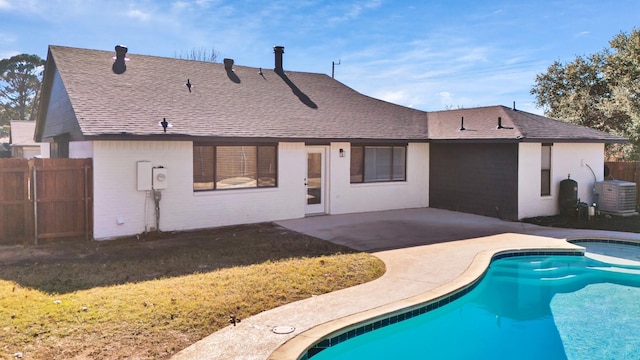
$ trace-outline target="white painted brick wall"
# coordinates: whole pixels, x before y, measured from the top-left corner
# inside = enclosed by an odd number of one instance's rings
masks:
[[[93,142],[89,141],[81,141],[77,142],[69,142],[69,158],[75,158],[79,159],[84,158],[93,158]]]
[[[162,192],[160,203],[160,231],[185,230],[304,217],[305,190],[303,181],[306,156],[303,143],[280,143],[279,148],[279,184],[278,188],[199,192],[193,193],[192,156],[192,143],[187,141],[181,142],[157,142],[97,141],[93,143],[94,173],[94,238],[105,239],[138,234],[155,227],[155,217],[154,202],[150,192],[137,191],[137,161],[150,161],[153,166],[164,166],[168,172],[168,188]],[[118,218],[125,220],[123,224],[118,224]]]
[[[332,143],[331,148],[331,164],[330,213],[335,214],[424,207],[428,207],[429,171],[429,143],[410,143],[407,150],[407,181],[399,182],[356,184],[350,184],[350,143]],[[345,157],[339,158],[339,152],[340,147],[346,151]]]
[[[192,145],[191,141],[177,142],[158,142],[97,141],[70,144],[70,157],[94,157],[94,238],[105,239],[137,234],[155,228],[154,202],[150,192],[137,191],[137,161],[150,161],[153,166],[164,166],[168,172],[168,188],[162,191],[160,206],[160,231],[187,230],[304,217],[306,193],[304,182],[306,175],[306,149],[304,143],[279,143],[278,188],[199,192],[192,192]],[[350,184],[350,143],[333,143],[328,149],[328,213],[333,214],[427,207],[429,200],[429,143],[410,143],[407,152],[407,181],[394,183]],[[597,179],[603,180],[603,144],[554,144],[552,151],[552,197],[540,197],[540,144],[521,143],[519,153],[519,218],[557,213],[557,197],[558,185],[568,174],[579,183],[579,196],[583,202],[591,203],[594,178],[587,164],[595,171]],[[339,157],[339,149],[345,149],[345,157]],[[121,225],[117,219],[125,220]]]
[[[161,191],[159,228],[163,231],[179,231],[305,217],[306,189],[303,181],[306,176],[306,149],[304,143],[280,143],[278,161],[278,188],[193,192],[192,173],[192,145],[191,141],[175,142],[147,141],[143,142],[115,141],[96,141],[71,144],[70,151],[72,157],[93,157],[94,175],[94,237],[99,240],[139,234],[155,228],[155,207],[151,192],[137,190],[137,161],[150,161],[153,167],[162,166],[168,170],[168,188]],[[328,163],[330,167],[327,171],[329,196],[328,213],[334,214],[420,207],[428,206],[428,143],[409,144],[407,156],[408,166],[406,182],[378,184],[349,184],[350,143],[335,143],[330,146]],[[346,150],[346,157],[339,158],[339,148]]]
[[[604,144],[555,143],[552,147],[551,172],[551,196],[540,196],[541,143],[523,143],[519,145],[518,204],[519,212],[518,216],[520,219],[529,217],[554,215],[559,213],[558,196],[560,181],[566,179],[568,174],[578,183],[578,196],[581,201],[589,204],[593,202],[594,172],[598,182],[604,179]],[[587,164],[592,168],[592,173]]]

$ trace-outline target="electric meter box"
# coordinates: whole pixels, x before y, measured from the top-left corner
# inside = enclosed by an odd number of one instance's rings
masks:
[[[167,178],[168,176],[167,169],[163,167],[154,167],[152,170],[152,185],[154,190],[162,190],[167,188],[168,184]]]
[[[152,163],[149,161],[137,161],[137,191],[148,191],[152,190],[152,175],[151,177],[152,169]]]

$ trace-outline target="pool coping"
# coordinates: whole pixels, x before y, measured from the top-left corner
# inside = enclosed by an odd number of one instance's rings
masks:
[[[244,318],[234,326],[230,325],[214,332],[173,355],[171,360],[255,360],[276,359],[280,347],[302,334],[319,326],[373,309],[392,309],[391,304],[404,301],[420,294],[429,293],[454,281],[467,271],[475,256],[484,250],[508,249],[555,248],[576,248],[564,240],[574,238],[610,238],[630,239],[640,242],[640,234],[598,230],[549,228],[536,225],[431,208],[417,208],[338,215],[331,215],[279,221],[283,231],[295,231],[374,255],[384,262],[387,271],[378,279],[355,286],[324,294],[319,294]],[[283,356],[278,359],[296,359],[304,350],[304,346],[299,352]],[[294,329],[286,333],[274,331],[281,328]]]
[[[476,253],[469,265],[462,274],[453,280],[426,292],[384,305],[353,314],[317,325],[294,336],[274,350],[267,360],[283,360],[287,359],[308,360],[326,347],[330,347],[351,338],[387,325],[383,325],[383,321],[388,318],[390,323],[394,316],[411,313],[409,317],[403,316],[402,320],[427,312],[445,304],[465,294],[476,286],[486,273],[492,261],[504,257],[534,255],[565,255],[584,256],[585,248],[572,243],[576,242],[592,242],[624,244],[639,244],[639,241],[593,236],[577,236],[564,238],[562,243],[558,243],[554,246],[544,246],[506,247],[482,250]]]

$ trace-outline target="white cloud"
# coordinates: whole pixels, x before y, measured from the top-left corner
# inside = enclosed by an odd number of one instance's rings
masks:
[[[11,10],[12,8],[12,7],[11,3],[7,0],[0,0],[0,10]]]
[[[452,97],[452,94],[450,92],[444,91],[438,94],[442,100],[446,100],[447,103]]]
[[[138,9],[130,9],[126,14],[128,17],[142,21],[146,21],[150,19],[151,18],[151,14]]]
[[[15,43],[17,40],[14,34],[6,33],[0,33],[0,44],[4,44]]]
[[[217,5],[218,1],[210,0],[197,0],[193,1],[185,0],[178,0],[171,3],[171,8],[178,11],[185,10],[190,10],[194,9],[198,10],[207,9],[213,5]]]
[[[386,91],[378,95],[373,96],[384,101],[390,102],[396,104],[405,103],[407,99],[407,97],[404,91],[400,90],[401,91]]]
[[[189,3],[185,1],[177,1],[171,4],[173,10],[177,10],[179,11],[181,10],[190,8],[190,3]]]
[[[0,59],[8,59],[16,55],[20,54],[20,52],[16,51],[2,51],[4,52],[0,52]]]
[[[41,9],[49,4],[48,2],[44,2],[44,3],[40,0],[0,0],[0,10],[4,10],[25,13],[41,13]]]
[[[361,15],[363,11],[372,9],[376,9],[382,5],[382,0],[370,0],[368,1],[351,4],[342,15],[333,17],[328,20],[332,23],[341,22],[352,20],[357,18]]]

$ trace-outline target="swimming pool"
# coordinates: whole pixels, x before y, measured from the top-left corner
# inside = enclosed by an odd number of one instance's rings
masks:
[[[640,327],[640,265],[614,265],[582,256],[558,255],[510,256],[492,262],[483,279],[445,304],[430,304],[408,313],[397,315],[355,328],[322,341],[308,351],[303,357],[315,360],[339,359],[511,359],[640,359],[640,343],[637,339]]]

